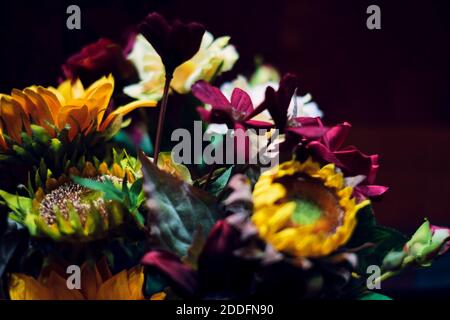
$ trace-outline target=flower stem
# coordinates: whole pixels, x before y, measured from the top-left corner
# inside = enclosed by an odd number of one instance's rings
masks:
[[[379,277],[377,278],[373,281],[374,284],[381,283],[381,282],[386,280],[398,274],[398,272],[392,271],[388,271],[384,273]]]
[[[170,75],[166,74],[166,76],[163,95],[161,104],[161,108],[159,114],[157,131],[154,152],[154,163],[157,163],[159,152],[160,151],[161,137],[163,132],[165,115],[167,107],[168,96],[172,75]]]

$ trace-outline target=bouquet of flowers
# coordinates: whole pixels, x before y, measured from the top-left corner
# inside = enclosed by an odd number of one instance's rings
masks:
[[[232,69],[239,55],[227,36],[215,38],[199,23],[169,22],[158,13],[151,13],[139,24],[125,46],[102,38],[69,58],[62,68],[64,77],[56,87],[33,86],[0,94],[0,297],[17,300],[54,299],[231,299],[264,298],[294,300],[309,298],[346,299],[389,299],[376,292],[382,282],[411,266],[430,266],[433,260],[450,249],[450,229],[431,225],[427,219],[409,239],[397,231],[378,224],[370,202],[387,192],[387,187],[374,184],[378,167],[378,155],[368,155],[344,142],[352,126],[347,122],[331,126],[322,122],[322,112],[309,95],[297,95],[297,78],[293,73],[282,76],[270,65],[259,64],[250,79],[243,76],[217,87],[223,73]]]

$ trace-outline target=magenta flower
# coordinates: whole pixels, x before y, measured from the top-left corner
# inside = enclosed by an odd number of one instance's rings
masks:
[[[321,124],[319,118],[299,117],[294,117],[288,114],[289,106],[297,87],[297,78],[295,75],[287,73],[280,82],[278,90],[276,92],[271,86],[267,87],[265,94],[265,99],[255,112],[256,115],[266,109],[268,110],[275,124],[275,126],[282,134],[288,131],[300,137],[300,138],[313,139],[321,137],[328,129]]]
[[[157,13],[150,13],[138,27],[139,32],[149,41],[161,58],[166,70],[166,74],[171,76],[176,67],[188,60],[199,50],[200,45],[205,29],[203,25],[195,22],[185,24],[176,19],[171,26],[166,19]]]
[[[212,110],[208,110],[203,107],[198,107],[197,110],[202,120],[209,123],[226,124],[228,128],[235,130],[235,149],[236,155],[243,155],[246,161],[250,159],[251,149],[249,136],[245,134],[246,129],[250,128],[259,129],[268,129],[274,126],[272,123],[254,120],[251,118],[256,114],[250,97],[246,92],[236,87],[232,92],[231,101],[228,100],[219,89],[202,80],[195,83],[192,87],[192,92],[194,96],[204,103],[212,106]],[[245,141],[239,143],[239,137]]]
[[[269,128],[273,126],[271,123],[250,119],[256,114],[250,97],[246,92],[236,87],[232,92],[231,101],[228,100],[219,89],[202,80],[195,83],[192,87],[192,92],[195,97],[204,103],[212,106],[212,110],[207,110],[202,107],[196,108],[203,121],[210,123],[225,124],[230,128]]]

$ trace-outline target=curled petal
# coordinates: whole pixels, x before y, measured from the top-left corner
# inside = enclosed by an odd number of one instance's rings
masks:
[[[337,165],[338,167],[342,167],[342,163],[340,161],[331,150],[321,143],[317,141],[311,141],[307,146],[307,148],[313,155],[315,157],[329,163],[333,163]]]
[[[299,127],[291,127],[286,130],[294,133],[304,138],[309,139],[317,139],[321,137],[326,133],[328,129],[327,127],[309,126],[303,126]]]
[[[325,144],[332,150],[337,150],[342,146],[344,142],[347,137],[351,127],[350,123],[346,122],[342,123],[329,129],[323,138]]]
[[[348,171],[352,175],[356,175],[361,174],[365,175],[368,183],[370,184],[374,182],[378,168],[379,168],[378,161],[378,155],[367,155],[363,153],[353,146],[351,146],[333,153],[339,159],[343,166],[343,169]]]
[[[389,188],[385,186],[375,185],[360,185],[355,187],[353,191],[355,196],[359,199],[368,198],[376,198],[382,196]]]

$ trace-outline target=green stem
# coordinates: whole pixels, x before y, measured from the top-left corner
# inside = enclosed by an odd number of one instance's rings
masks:
[[[399,273],[398,272],[398,271],[388,271],[384,273],[380,276],[381,277],[376,278],[373,283],[376,284],[381,283],[381,282],[386,280]]]
[[[160,149],[161,140],[164,126],[165,113],[166,113],[168,97],[171,79],[172,79],[172,75],[170,75],[166,74],[166,76],[163,95],[161,104],[161,108],[159,114],[157,132],[155,144],[154,155],[154,163],[157,163],[159,153]]]
[[[384,281],[398,274],[405,268],[411,264],[415,261],[415,258],[411,256],[407,256],[404,260],[401,266],[398,270],[394,271],[387,271],[384,273],[379,277],[374,280],[375,285],[376,284],[380,282]]]

